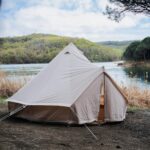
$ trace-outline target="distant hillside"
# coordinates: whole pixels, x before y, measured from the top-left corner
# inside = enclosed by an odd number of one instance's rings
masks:
[[[115,48],[123,50],[125,50],[129,44],[130,44],[134,41],[106,41],[102,42],[97,42],[97,44],[98,44],[111,47],[111,48]]]
[[[34,34],[30,35],[18,37],[8,38],[0,38],[0,63],[6,63],[4,64],[15,63],[44,63],[48,62],[54,58],[65,46],[71,42],[73,42],[78,48],[82,50],[87,57],[92,61],[111,61],[120,59],[122,54],[123,53],[118,50],[114,49],[107,46],[103,46],[103,45],[92,42],[82,38],[75,38],[46,34]]]

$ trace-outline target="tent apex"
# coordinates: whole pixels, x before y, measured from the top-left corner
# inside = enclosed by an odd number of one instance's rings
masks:
[[[74,45],[74,46],[76,45],[72,42],[70,42],[69,45]]]
[[[73,42],[70,42],[64,49],[67,51],[74,51],[76,53],[84,55],[83,52],[79,49],[78,48]],[[82,55],[82,57],[83,57],[83,56]],[[84,56],[84,57],[85,57],[86,56]],[[87,59],[87,58],[86,57],[86,59]]]
[[[72,42],[71,41],[68,45],[69,47],[73,47],[77,48],[76,45]]]

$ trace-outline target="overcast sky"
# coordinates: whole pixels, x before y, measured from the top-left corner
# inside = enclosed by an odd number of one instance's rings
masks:
[[[125,18],[119,23],[107,19],[107,16],[104,16],[102,12],[104,11],[107,4],[108,4],[107,0],[2,0],[2,4],[0,12],[0,37],[25,35],[33,33],[43,33],[61,35],[76,37],[82,37],[88,39],[92,41],[97,41],[120,40],[130,40],[141,39],[147,36],[150,36],[150,18],[143,15],[127,14]]]

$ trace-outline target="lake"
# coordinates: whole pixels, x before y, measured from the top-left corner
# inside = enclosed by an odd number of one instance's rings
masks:
[[[104,66],[106,70],[110,75],[119,85],[130,86],[134,86],[138,87],[142,89],[150,89],[150,68],[139,68],[141,67],[134,68],[136,67],[129,68],[125,68],[121,66],[117,66],[118,62],[103,62],[99,63],[93,63],[99,66]],[[29,79],[34,78],[35,75],[43,68],[47,66],[47,64],[11,64],[7,65],[0,65],[0,70],[7,72],[9,78],[13,80],[16,80],[24,78]]]

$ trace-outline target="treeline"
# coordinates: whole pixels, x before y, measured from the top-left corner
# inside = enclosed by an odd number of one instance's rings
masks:
[[[34,34],[26,36],[9,38],[0,38],[0,63],[6,64],[15,63],[46,63],[52,60],[65,46],[71,42],[73,42],[78,48],[82,50],[87,57],[92,61],[109,61],[118,60],[120,59],[122,54],[120,50],[110,48],[106,46],[99,45],[93,42],[89,41],[85,39],[77,38],[64,37],[60,36],[43,34]]]
[[[129,43],[130,44],[134,41],[105,41],[103,42],[98,42],[98,44],[100,44],[114,48],[120,49],[124,51],[127,47],[128,45],[129,47]]]
[[[140,60],[140,61],[142,60],[147,61],[145,60],[150,60],[150,37],[147,37],[145,38],[141,41],[136,41],[131,43],[126,49],[123,55],[123,57],[127,60],[133,60],[137,61]]]

